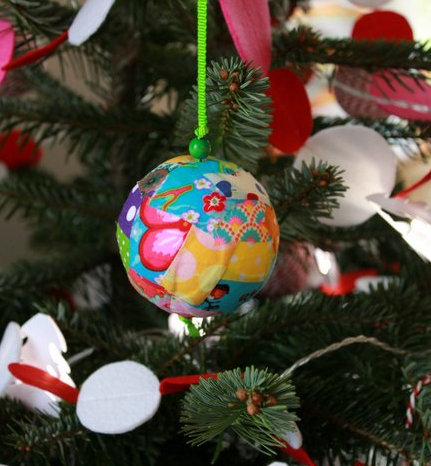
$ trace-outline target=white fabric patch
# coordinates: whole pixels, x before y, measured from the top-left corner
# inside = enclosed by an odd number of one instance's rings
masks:
[[[69,42],[73,45],[78,46],[82,44],[92,35],[98,30],[105,20],[109,12],[115,1],[116,0],[87,0],[81,8],[72,23],[69,29]]]
[[[94,432],[108,434],[120,434],[133,430],[153,417],[157,411],[162,397],[159,390],[160,383],[154,373],[145,366],[132,361],[124,361],[106,365],[94,372],[84,383],[80,391],[77,403],[77,414],[80,421],[85,427]]]
[[[257,196],[260,201],[266,205],[272,205],[268,194],[262,184],[257,181],[250,173],[242,169],[241,169],[234,175],[219,173],[213,173],[205,174],[205,176],[212,181],[215,186],[221,181],[225,181],[231,184],[231,194],[226,196],[227,198],[243,200],[247,198],[247,194],[253,194]]]

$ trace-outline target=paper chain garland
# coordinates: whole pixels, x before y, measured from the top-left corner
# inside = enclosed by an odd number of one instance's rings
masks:
[[[193,384],[198,384],[202,378],[217,378],[218,374],[214,373],[172,377],[166,378],[159,382],[154,374],[146,367],[133,361],[122,361],[104,366],[91,375],[84,383],[80,390],[67,384],[43,370],[26,364],[16,363],[9,364],[9,369],[12,375],[24,383],[50,392],[68,402],[77,405],[77,415],[83,425],[91,430],[100,433],[117,434],[132,430],[153,417],[157,411],[162,396],[186,391]],[[140,372],[145,374],[144,378],[148,385],[146,392],[145,400],[135,400],[150,404],[144,420],[128,419],[130,426],[126,428],[119,422],[118,413],[114,416],[109,412],[101,412],[109,406],[109,395],[115,396],[115,404],[110,405],[111,411],[115,407],[116,411],[123,409],[123,404],[116,391],[119,386],[123,386],[125,382],[124,376],[129,387],[134,389],[134,395],[126,395],[130,398],[145,387],[137,387]],[[316,466],[302,446],[302,436],[299,430],[295,432],[289,432],[281,439],[285,446],[280,449],[302,464],[309,466]],[[135,410],[140,411],[138,403],[132,403],[135,407],[125,415],[133,418]],[[92,429],[92,416],[97,417],[97,426],[103,425],[102,429]],[[111,429],[109,418],[115,419],[115,431]],[[105,392],[97,392],[102,387],[106,388]],[[104,399],[108,399],[107,405],[103,404]],[[132,379],[127,379],[129,374],[132,374]],[[88,410],[86,405],[90,405]]]

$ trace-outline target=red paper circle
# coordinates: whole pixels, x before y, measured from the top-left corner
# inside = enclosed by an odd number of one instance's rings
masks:
[[[412,28],[404,16],[391,11],[375,11],[364,15],[359,18],[354,25],[352,33],[352,37],[355,39],[366,39],[371,40],[380,39],[393,40],[398,42],[405,40],[410,41],[414,40]]]
[[[267,93],[272,99],[273,119],[271,127],[272,131],[269,139],[271,144],[285,153],[292,153],[297,151],[306,141],[311,134],[313,122],[310,103],[304,85],[299,77],[291,71],[285,68],[281,68],[270,71],[269,76],[271,85]]]
[[[0,161],[4,163],[11,170],[26,166],[33,166],[38,164],[42,154],[42,149],[31,139],[29,135],[21,133],[20,131],[13,131],[9,134],[4,134],[0,135]]]

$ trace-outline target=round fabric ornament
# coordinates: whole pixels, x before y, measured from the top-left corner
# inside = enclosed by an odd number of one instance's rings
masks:
[[[303,162],[310,164],[314,157],[316,162],[323,161],[338,167],[343,170],[342,177],[348,189],[344,196],[339,199],[339,207],[333,211],[333,219],[321,218],[322,223],[332,226],[344,227],[357,225],[364,222],[377,212],[377,208],[365,199],[369,195],[382,192],[389,194],[395,185],[396,165],[396,158],[394,153],[382,136],[372,129],[357,125],[349,125],[345,126],[336,126],[319,132],[309,139],[295,161],[294,167],[299,168]]]
[[[267,93],[272,98],[273,116],[273,120],[271,125],[272,131],[269,140],[273,146],[287,154],[295,152],[302,147],[311,134],[313,122],[310,103],[303,83],[299,77],[293,72],[286,68],[281,68],[270,71],[269,75],[270,83],[270,88]]]
[[[278,248],[279,226],[268,195],[262,185],[250,174],[233,163],[210,157],[201,162],[188,155],[166,161],[152,171],[133,188],[119,216],[117,227],[117,238],[123,263],[132,284],[139,293],[162,309],[189,317],[206,317],[215,313],[232,312],[255,295],[263,285],[274,265]]]
[[[344,66],[339,66],[336,71],[333,82],[334,93],[339,104],[346,113],[355,117],[360,117],[376,119],[382,119],[386,118],[390,115],[379,107],[374,98],[370,92],[373,82],[373,74],[361,69]]]
[[[348,0],[352,3],[358,6],[363,7],[378,8],[389,2],[391,0]]]
[[[369,40],[385,39],[399,42],[402,41],[410,41],[414,40],[413,31],[406,18],[400,14],[392,11],[375,11],[364,15],[359,18],[354,25],[352,33],[352,38],[356,39]]]
[[[38,164],[42,155],[42,151],[35,141],[32,140],[28,134],[24,134],[19,131],[14,130],[7,134],[0,135],[0,162],[4,163],[9,170],[17,169],[23,167],[34,166]]]

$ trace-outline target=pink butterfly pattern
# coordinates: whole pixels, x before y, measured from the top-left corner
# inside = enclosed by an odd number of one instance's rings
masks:
[[[139,245],[139,254],[142,264],[148,269],[154,271],[163,271],[167,269],[174,259],[182,245],[192,225],[180,217],[152,207],[149,204],[148,198],[142,202],[140,209],[140,218],[144,224],[148,229],[141,238]]]

